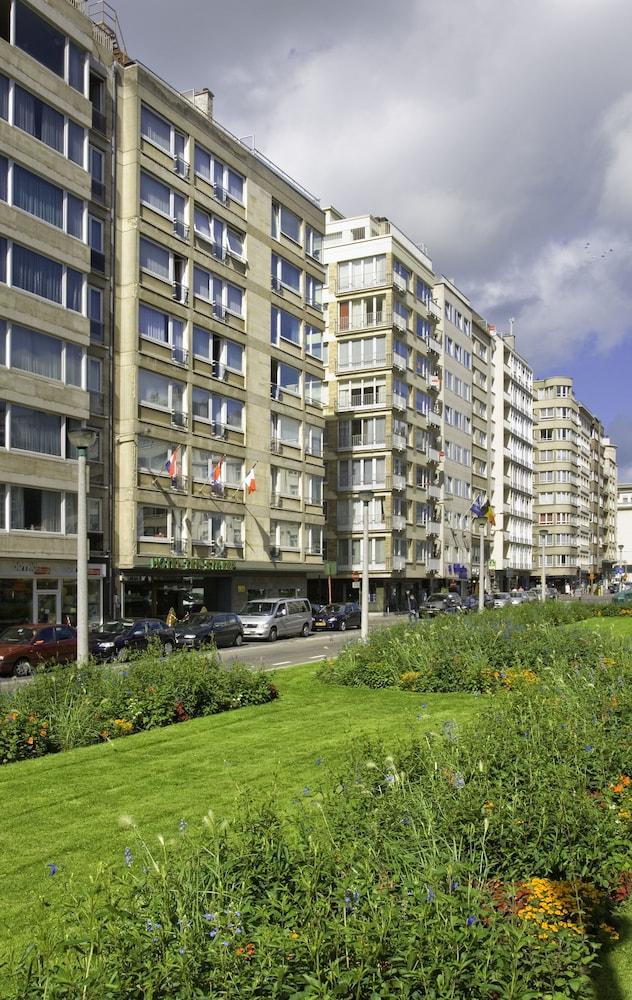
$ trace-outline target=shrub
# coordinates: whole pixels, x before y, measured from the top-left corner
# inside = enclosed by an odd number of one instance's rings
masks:
[[[156,656],[155,651],[150,651],[127,664],[124,671],[107,665],[62,666],[38,675],[13,695],[0,699],[0,762],[6,763],[113,739],[142,730],[184,721],[195,717],[266,702],[278,696],[278,692],[266,675],[234,664],[227,669],[221,668],[218,658],[195,652],[178,653],[167,658]]]

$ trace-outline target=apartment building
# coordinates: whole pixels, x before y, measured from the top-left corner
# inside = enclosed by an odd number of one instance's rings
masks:
[[[495,358],[492,327],[478,314],[473,311],[472,316],[472,472],[471,481],[473,497],[486,497],[495,502],[493,490],[495,479],[495,456],[492,445],[494,439],[493,428],[495,409],[494,371],[493,362]],[[474,519],[472,523],[471,564],[472,580],[480,580],[480,532],[482,526],[484,535],[484,545],[483,556],[485,572],[484,589],[491,591],[491,582],[489,574],[489,564],[492,559],[492,529],[489,523]],[[492,572],[495,567],[492,560]]]
[[[495,473],[492,497],[496,520],[493,537],[492,556],[493,587],[500,591],[529,587],[532,567],[533,499],[533,469],[534,465],[533,432],[533,373],[531,367],[515,350],[515,337],[510,334],[504,336],[494,335],[492,339],[494,382],[493,418],[493,448]]]
[[[630,582],[632,570],[632,483],[619,483],[617,489],[616,530],[616,556],[615,565],[617,569],[622,569],[624,573],[617,573],[617,576],[623,577],[626,582]]]
[[[87,424],[97,430],[96,442],[89,455],[88,525],[91,550],[89,570],[89,619],[99,621],[108,602],[110,535],[107,498],[110,485],[109,413],[111,346],[110,328],[111,162],[113,59],[111,39],[93,26],[78,0],[0,0],[0,467],[0,622],[74,620],[76,608],[77,461],[68,432]]]
[[[353,595],[353,576],[359,573],[363,560],[363,508],[368,498],[370,595],[373,609],[377,610],[403,603],[406,590],[428,591],[439,570],[439,506],[440,418],[437,411],[442,382],[441,349],[435,333],[439,310],[433,298],[434,275],[429,255],[388,220],[370,215],[347,218],[333,208],[326,209],[325,261],[328,271],[326,298],[328,369],[327,452],[328,557],[336,563],[335,597],[342,598]]]
[[[171,606],[179,616],[190,607],[238,608],[250,597],[272,594],[306,595],[323,575],[324,411],[325,394],[322,242],[325,219],[317,200],[267,160],[231,135],[213,117],[212,94],[206,90],[181,95],[142,65],[129,61],[120,69],[117,105],[117,207],[115,400],[115,553],[121,609],[127,614],[165,614]]]
[[[534,572],[539,577],[543,550],[547,580],[557,586],[593,585],[609,576],[616,557],[614,549],[613,509],[616,504],[616,461],[613,447],[605,436],[602,423],[575,397],[572,378],[559,376],[534,381],[534,420],[537,455],[534,512],[534,523],[538,536]]]
[[[441,562],[436,572],[441,586],[457,585],[464,593],[471,579],[472,485],[472,313],[469,301],[452,282],[443,277],[435,281],[433,293],[438,305],[440,315],[435,335],[442,348],[443,378],[433,419],[441,436],[443,454],[438,485],[440,492],[440,516],[439,554]]]

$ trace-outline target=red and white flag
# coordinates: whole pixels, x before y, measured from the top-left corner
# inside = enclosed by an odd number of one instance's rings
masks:
[[[175,447],[168,454],[167,460],[165,464],[165,468],[169,476],[172,480],[177,478],[178,464],[178,456],[179,446]]]
[[[253,466],[248,473],[244,480],[243,485],[246,494],[248,495],[256,491],[255,471],[255,467]]]

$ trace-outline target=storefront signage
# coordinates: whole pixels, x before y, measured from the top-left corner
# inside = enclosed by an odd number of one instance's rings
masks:
[[[0,576],[11,577],[45,577],[69,579],[76,578],[76,563],[52,561],[48,564],[43,564],[33,561],[27,561],[4,559],[0,559]],[[87,569],[88,577],[95,577],[104,578],[106,574],[106,564],[100,563],[89,563]]]
[[[202,571],[200,570],[233,571],[236,567],[236,562],[232,560],[200,558],[162,557],[152,557],[150,563],[151,568],[160,569],[176,569]]]

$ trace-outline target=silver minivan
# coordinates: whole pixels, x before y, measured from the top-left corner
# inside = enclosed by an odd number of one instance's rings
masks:
[[[245,639],[265,639],[274,642],[277,638],[300,635],[308,636],[312,628],[312,614],[310,602],[304,598],[279,598],[271,597],[251,600],[240,610],[240,616],[243,626]]]

